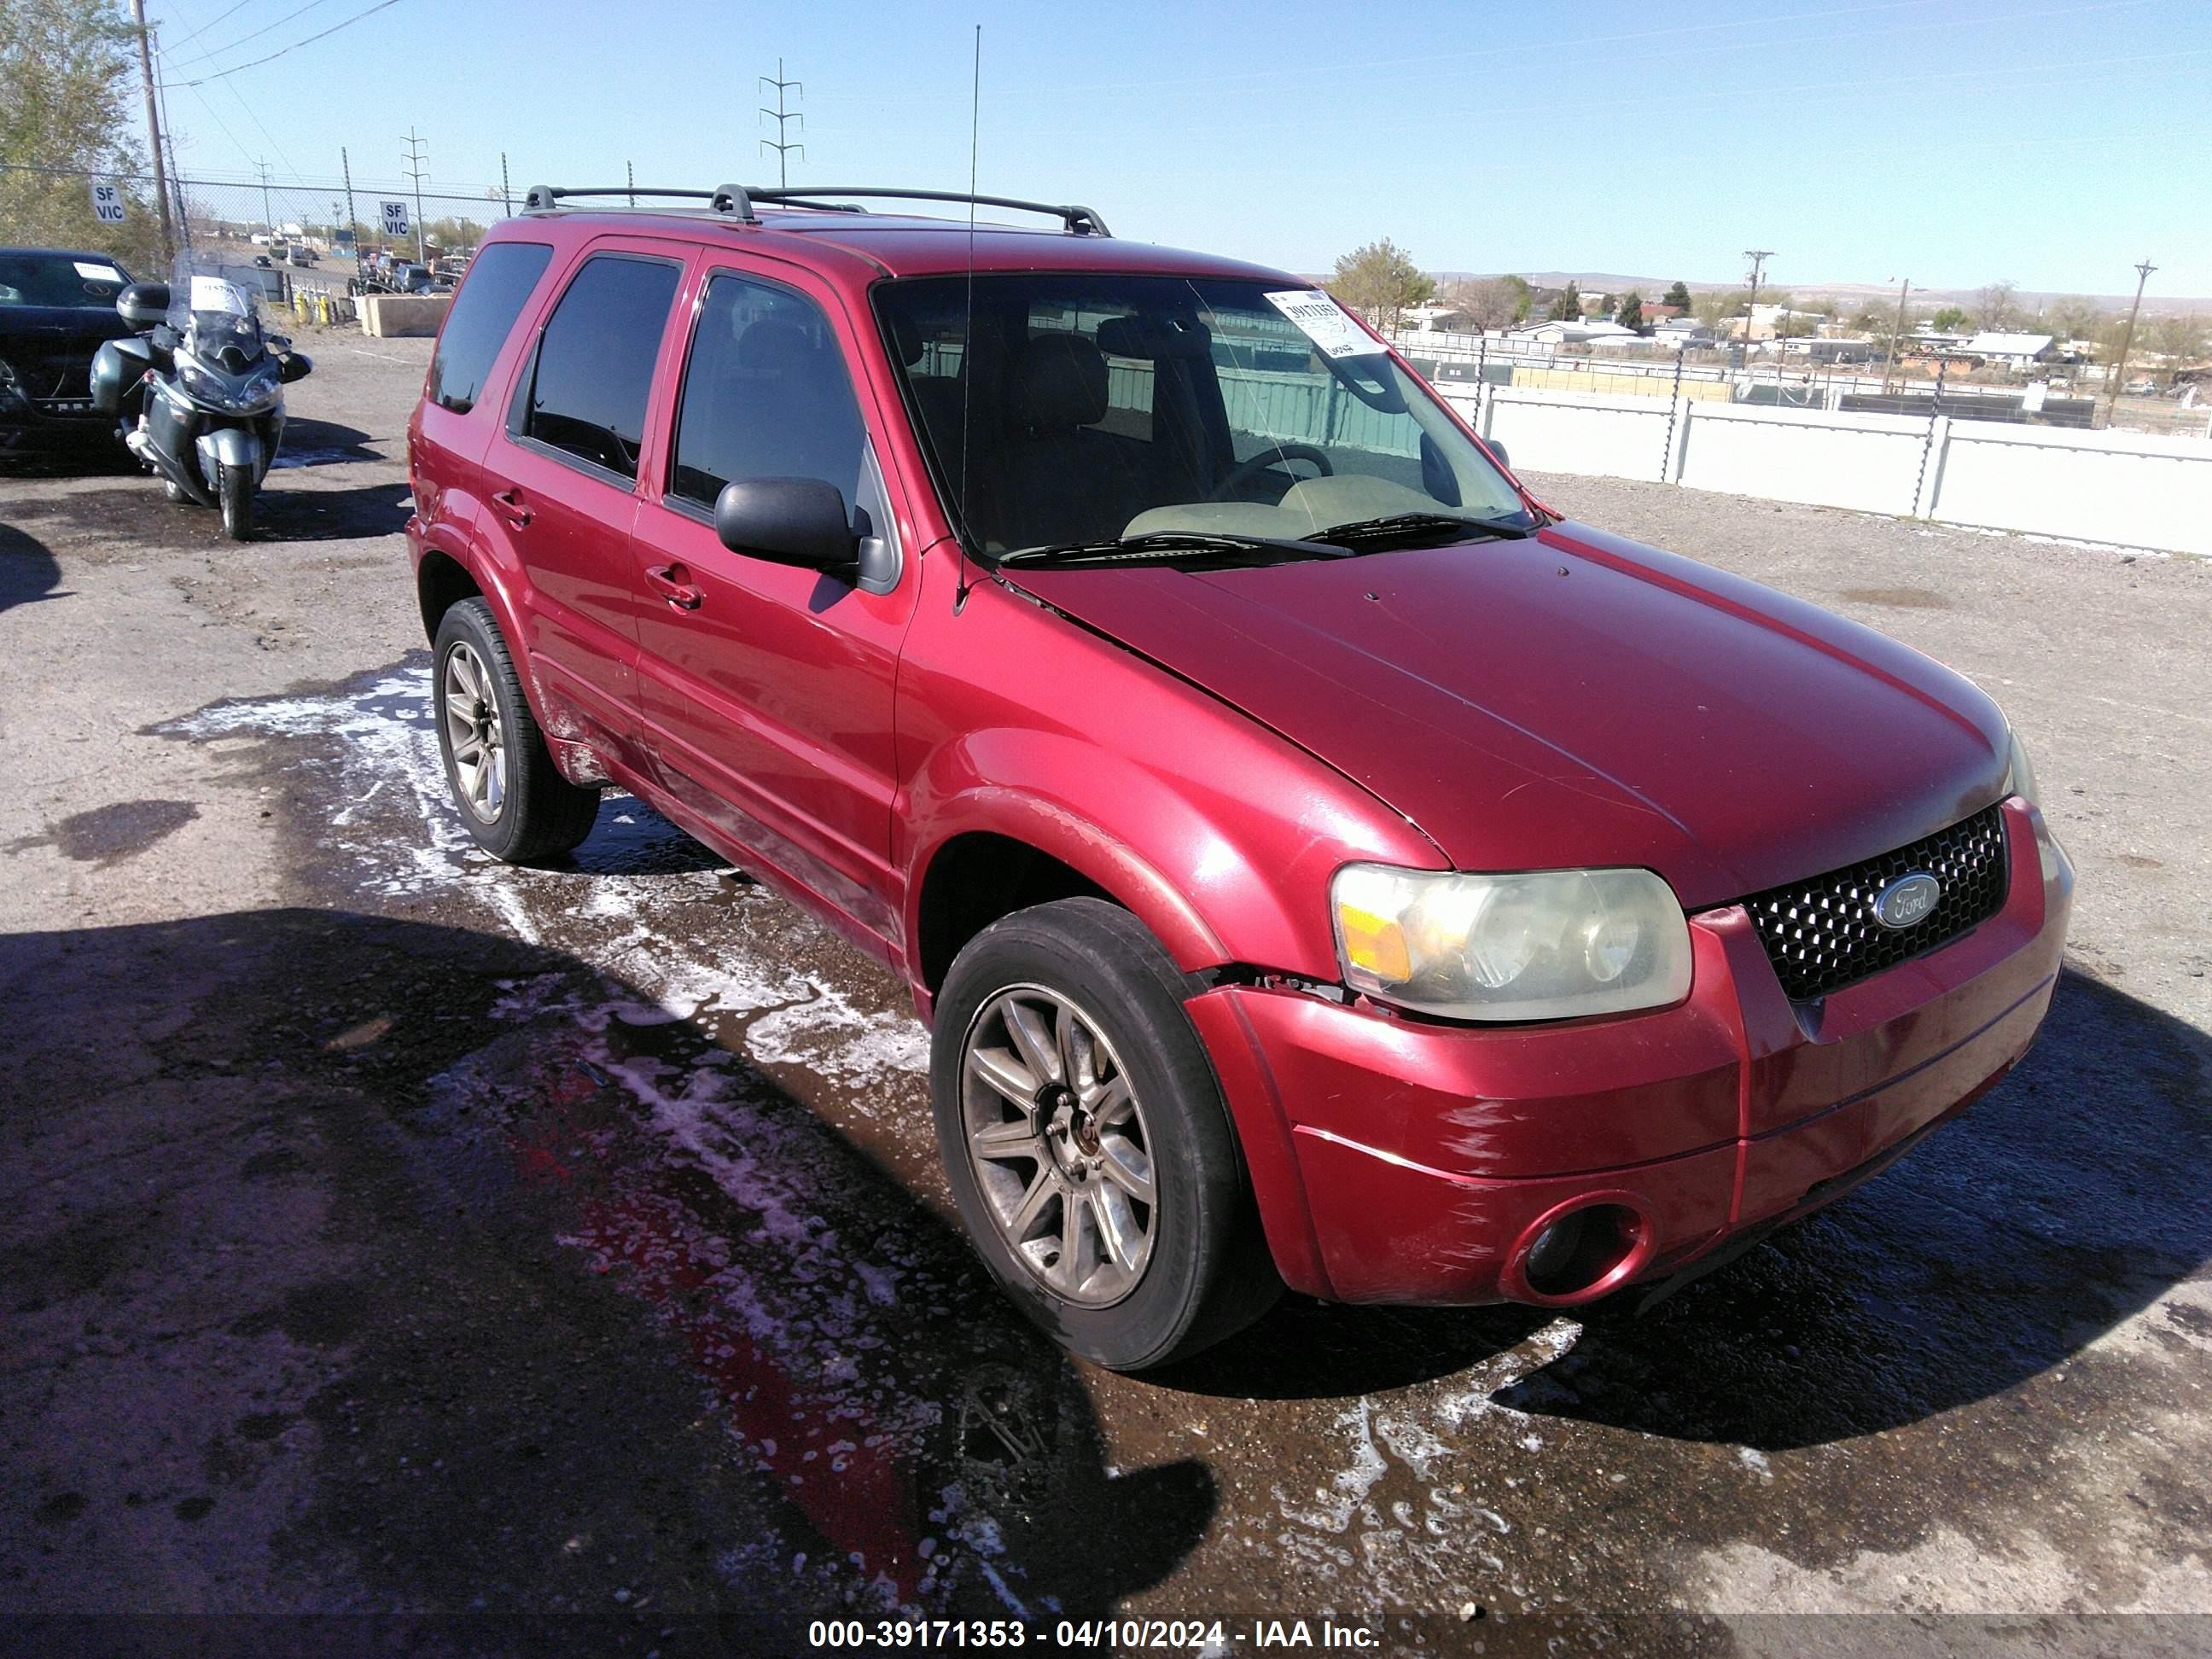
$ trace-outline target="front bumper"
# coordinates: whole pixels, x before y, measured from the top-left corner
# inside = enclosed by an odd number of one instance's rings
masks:
[[[2057,984],[2073,874],[2033,807],[2017,799],[2006,803],[2008,896],[1999,914],[1941,948],[1809,1005],[1788,1001],[1743,909],[1732,906],[1692,916],[1693,987],[1685,1003],[1644,1015],[1486,1030],[1424,1022],[1282,988],[1222,986],[1188,1004],[1235,1115],[1277,1267],[1293,1289],[1343,1301],[1459,1304],[1510,1299],[1563,1305],[1682,1269],[1739,1235],[1818,1208],[2002,1077],[2029,1048]],[[1634,1218],[1632,1252],[1589,1290],[1548,1297],[1530,1286],[1521,1259],[1548,1219],[1591,1202]]]

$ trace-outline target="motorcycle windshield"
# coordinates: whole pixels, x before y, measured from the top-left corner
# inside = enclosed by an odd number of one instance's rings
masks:
[[[171,307],[166,320],[178,334],[184,349],[205,363],[216,364],[236,374],[264,355],[264,341],[255,301],[240,287],[222,277],[179,270],[171,285]]]

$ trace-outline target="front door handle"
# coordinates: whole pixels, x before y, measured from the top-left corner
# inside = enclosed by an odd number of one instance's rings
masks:
[[[682,565],[671,564],[647,568],[644,574],[647,583],[665,598],[672,607],[685,611],[696,610],[701,605],[703,597],[702,591],[685,580],[690,574]]]
[[[519,492],[511,489],[494,494],[491,499],[509,523],[516,528],[525,527],[531,520],[533,514],[520,501]]]

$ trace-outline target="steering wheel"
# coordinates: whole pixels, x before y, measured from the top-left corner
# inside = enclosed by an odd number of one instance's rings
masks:
[[[1276,444],[1234,467],[1209,494],[1208,501],[1222,501],[1262,473],[1285,461],[1304,460],[1313,465],[1320,477],[1334,476],[1334,466],[1327,453],[1316,446],[1299,442]]]

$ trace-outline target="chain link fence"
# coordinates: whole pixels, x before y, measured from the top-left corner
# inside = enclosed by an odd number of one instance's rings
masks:
[[[349,178],[343,172],[332,177],[301,179],[215,174],[166,178],[172,236],[201,264],[286,270],[290,282],[325,288],[335,270],[340,288],[379,254],[431,267],[470,256],[489,228],[519,206],[522,193],[502,185],[473,186]],[[111,255],[135,275],[158,275],[164,270],[160,191],[151,174],[116,174],[0,163],[0,240],[81,249]]]
[[[1393,339],[1419,372],[1442,388],[1466,383],[1600,395],[1674,398],[1803,409],[1928,416],[1938,411],[1951,417],[2087,430],[2112,427],[2172,435],[2212,437],[2212,399],[2199,400],[2185,384],[2166,395],[2124,395],[2111,410],[2101,370],[2093,365],[2056,363],[2026,370],[1905,352],[1891,361],[1885,343],[1818,339],[1757,347],[1747,360],[1741,348],[1675,350],[1650,342],[1609,343],[1604,349],[1437,331],[1401,331]]]

